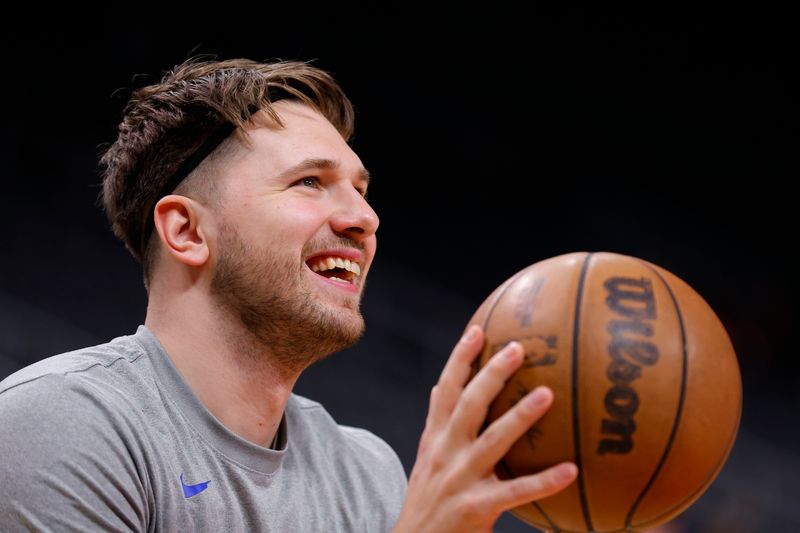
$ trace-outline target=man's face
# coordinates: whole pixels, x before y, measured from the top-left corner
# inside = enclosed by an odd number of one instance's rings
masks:
[[[290,370],[301,370],[315,360],[355,343],[365,326],[359,307],[365,279],[375,253],[378,218],[365,199],[368,176],[360,160],[335,129],[323,116],[306,106],[293,101],[280,101],[274,105],[286,127],[277,129],[259,115],[255,126],[249,130],[251,146],[242,145],[221,164],[221,204],[216,210],[218,232],[211,259],[214,269],[211,290],[218,302],[238,319]]]

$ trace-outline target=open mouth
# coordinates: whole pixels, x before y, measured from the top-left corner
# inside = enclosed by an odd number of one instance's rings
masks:
[[[356,280],[361,275],[361,269],[358,263],[349,259],[336,256],[317,256],[307,261],[308,267],[317,274],[333,281],[337,281],[354,285]]]

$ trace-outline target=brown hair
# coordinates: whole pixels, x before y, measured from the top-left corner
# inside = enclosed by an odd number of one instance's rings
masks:
[[[256,111],[263,110],[278,125],[284,125],[271,104],[276,100],[289,98],[299,100],[316,109],[328,119],[347,142],[353,132],[354,112],[351,102],[330,74],[306,62],[294,61],[276,61],[261,63],[247,59],[215,60],[190,59],[167,72],[159,83],[144,87],[134,92],[124,111],[117,138],[100,159],[103,178],[102,203],[113,230],[144,268],[145,286],[149,283],[157,240],[153,238],[152,211],[159,198],[172,192],[177,184],[234,129],[242,131],[245,124]]]

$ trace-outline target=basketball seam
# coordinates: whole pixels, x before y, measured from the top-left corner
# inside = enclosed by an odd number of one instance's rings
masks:
[[[699,485],[697,489],[689,495],[684,498],[674,506],[649,520],[632,526],[638,528],[659,522],[662,518],[674,513],[676,509],[680,509],[686,502],[694,499],[708,488],[717,476],[725,464],[727,459],[731,452],[735,443],[735,438],[738,432],[738,428],[741,417],[741,404],[740,402],[739,416],[731,434],[728,440],[728,444],[727,449],[713,469],[706,478],[703,483]]]
[[[652,487],[657,477],[660,473],[672,448],[679,425],[682,413],[686,392],[687,370],[688,365],[686,332],[682,314],[677,300],[671,288],[665,279],[661,276],[659,272],[650,265],[643,261],[638,261],[642,264],[656,275],[666,288],[675,307],[681,333],[682,355],[682,362],[681,385],[680,394],[672,429],[665,448],[661,458],[656,466],[652,475],[633,504],[625,520],[626,527],[632,527],[633,516],[644,498]]]
[[[519,272],[511,278],[505,288],[498,294],[496,299],[492,303],[482,326],[484,331],[487,331],[489,322],[492,316],[494,311],[502,298],[522,274],[531,268],[530,266]],[[550,527],[558,531],[559,529],[547,514],[535,500],[530,502],[545,518],[548,522]],[[510,467],[502,460],[498,463],[506,470],[510,478],[515,477]],[[480,368],[480,357],[476,359],[476,373]],[[487,426],[485,421],[481,430],[482,432]]]
[[[484,334],[488,328],[488,324],[493,313],[499,302],[503,296],[523,273],[532,267],[527,267],[516,274],[511,278],[506,286],[497,296],[495,300],[491,305],[482,326]],[[480,369],[480,358],[475,360],[475,365],[478,370]]]
[[[739,409],[737,423],[733,425],[733,430],[728,440],[728,444],[726,452],[722,455],[715,467],[706,478],[702,484],[693,492],[684,498],[674,506],[646,522],[632,526],[635,527],[641,527],[656,523],[664,517],[668,516],[685,505],[689,501],[693,500],[710,486],[723,467],[733,448],[741,419],[742,409],[741,397],[740,396]]]
[[[717,476],[724,465],[733,447],[738,428],[738,423],[729,440],[728,449],[716,466],[714,470],[707,476],[705,480],[697,489],[674,506],[668,510],[645,522],[631,526],[638,528],[659,522],[664,517],[668,516],[676,510],[681,508],[687,501],[690,501],[707,489]]]
[[[588,253],[584,260],[579,279],[577,291],[573,324],[572,369],[573,430],[575,454],[574,460],[578,470],[578,491],[584,518],[588,531],[594,530],[591,519],[586,495],[581,456],[580,429],[579,425],[578,392],[578,350],[580,331],[580,308],[582,301],[584,286],[589,264],[593,253]]]

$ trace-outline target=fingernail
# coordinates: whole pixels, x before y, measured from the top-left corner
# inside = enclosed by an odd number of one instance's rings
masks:
[[[468,342],[473,340],[477,337],[478,331],[478,326],[474,325],[473,325],[469,327],[469,328],[465,333],[463,337],[463,341]]]
[[[571,464],[563,464],[558,466],[555,472],[555,476],[558,482],[573,478],[577,474],[577,469],[575,465]]]
[[[516,341],[511,341],[503,348],[503,356],[507,359],[515,359],[521,349],[521,345]]]
[[[525,399],[527,406],[532,407],[538,407],[546,403],[549,399],[549,395],[547,391],[544,387],[538,387],[527,395]]]

